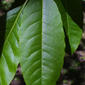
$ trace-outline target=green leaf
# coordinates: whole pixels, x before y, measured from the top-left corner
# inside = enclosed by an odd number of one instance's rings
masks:
[[[81,43],[80,42],[82,35],[82,31],[80,27],[76,24],[65,10],[60,0],[55,0],[56,4],[57,4],[62,17],[63,23],[67,36],[68,37],[71,50],[72,55],[74,51],[75,53],[75,50],[79,47],[77,46]]]
[[[69,36],[69,41],[71,48],[71,53],[73,54],[78,47],[80,43],[80,41],[82,37],[82,31],[78,25],[76,24],[75,23],[69,15],[67,13],[67,25],[65,26],[67,34],[68,38]],[[68,28],[68,29],[67,30],[67,28]]]
[[[65,43],[64,42],[64,36],[63,27],[60,14],[58,8],[56,4],[53,0],[30,0],[30,1],[24,10],[22,18],[23,21],[20,34],[21,34],[21,50],[22,48],[21,57],[22,55],[21,62],[21,67],[25,82],[26,82],[26,85],[56,85],[56,81],[58,78],[60,74],[61,69],[63,64],[64,54]]]
[[[53,0],[30,0],[28,4],[27,4],[25,8],[23,7],[17,16],[14,23],[12,24],[10,23],[6,25],[10,25],[6,27],[12,30],[8,31],[8,32],[4,46],[2,55],[0,59],[0,85],[9,85],[9,84],[13,78],[14,75],[16,71],[17,66],[19,63],[20,61],[21,67],[21,68],[26,85],[56,85],[56,81],[58,78],[60,74],[62,66],[63,66],[63,61],[65,52],[64,51],[65,47],[64,38],[64,34],[62,22],[60,13],[56,4]],[[11,26],[12,26],[12,28],[8,27]],[[14,21],[13,19],[12,23]]]
[[[14,8],[14,9],[9,11],[7,14],[7,21],[6,28],[6,32],[5,36],[7,36],[9,33],[12,27],[17,16],[20,10],[20,7],[16,7],[18,8]]]
[[[9,19],[8,22],[9,24],[6,26],[9,27],[10,31],[10,33],[8,30],[7,34],[3,49],[2,54],[0,58],[0,85],[9,85],[14,76],[16,72],[17,66],[19,63],[19,59],[20,59],[19,55],[20,53],[19,49],[18,36],[18,32],[17,31],[18,29],[16,25],[18,19],[21,14],[22,10],[24,7],[26,3],[25,3],[19,13],[18,13],[15,21],[13,19],[14,18],[9,18],[12,19],[11,21],[13,20],[14,22],[13,25],[10,21]],[[11,13],[10,14],[11,16]]]

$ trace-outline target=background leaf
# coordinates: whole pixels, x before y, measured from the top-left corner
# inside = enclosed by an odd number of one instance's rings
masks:
[[[13,27],[11,22],[10,24],[10,20],[8,20],[9,25],[8,23],[9,26],[6,27],[11,27],[8,29],[11,29],[9,33],[6,37],[6,38],[3,49],[2,54],[0,58],[0,85],[9,85],[14,76],[16,72],[17,66],[19,63],[19,59],[20,59],[19,55],[20,53],[19,49],[19,45],[18,41],[19,43],[18,36],[18,30],[17,23],[18,25],[17,21],[22,11],[22,10],[24,7],[26,3],[25,3],[22,8],[21,10],[17,15],[17,17],[13,24]],[[14,18],[9,18],[12,19]]]
[[[65,29],[65,31],[69,41],[71,52],[72,55],[74,53],[72,52],[76,52],[75,51],[78,47],[79,44],[82,36],[82,31],[80,27],[75,23],[66,11],[63,6],[61,1],[59,0],[55,0],[55,1],[58,6],[59,10],[61,13],[62,18],[64,27]],[[77,15],[76,14],[76,16],[77,16]],[[67,44],[67,46],[68,46],[68,45]]]

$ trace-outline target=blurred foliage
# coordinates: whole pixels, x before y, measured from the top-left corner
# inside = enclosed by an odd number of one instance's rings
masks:
[[[0,3],[0,9],[4,10],[8,10],[12,5],[13,2],[14,4],[14,0],[1,0]]]
[[[80,56],[76,54],[76,53],[71,56],[70,55],[66,56],[65,55],[64,67],[61,73],[61,75],[60,79],[57,83],[57,85],[85,85],[85,62],[80,60],[78,57]]]
[[[0,10],[4,10],[7,11],[21,5],[26,1],[24,0],[1,0],[0,3]]]
[[[12,6],[12,2],[13,4],[15,0],[3,0],[2,3],[3,6],[5,10],[7,10]]]

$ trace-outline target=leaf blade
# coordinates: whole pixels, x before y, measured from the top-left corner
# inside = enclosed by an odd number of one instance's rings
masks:
[[[18,13],[19,13],[20,9],[20,7],[16,7],[18,8],[15,8],[7,13],[7,21],[6,28],[6,32],[5,36],[7,36],[9,33],[13,25]]]
[[[4,43],[4,45],[1,57],[0,58],[0,85],[9,85],[13,78],[16,72],[17,66],[19,63],[19,58],[18,53],[19,55],[18,41],[17,36],[18,36],[16,32],[18,30],[14,28],[18,28],[15,26],[17,22],[17,20],[16,18],[15,21],[12,27],[13,28],[9,28],[10,30],[8,31],[11,31],[7,34],[6,39]],[[18,17],[17,18],[19,17],[20,13],[24,7],[26,3],[26,1],[22,8],[20,12],[18,13]],[[9,25],[11,26],[10,22]]]
[[[58,6],[59,10],[61,13],[62,18],[63,22],[63,25],[67,36],[69,41],[71,52],[72,55],[78,47],[79,46],[82,35],[82,31],[80,27],[76,24],[65,10],[63,6],[61,1],[59,0],[55,0],[55,1]],[[74,33],[75,33],[75,34],[74,35]],[[74,41],[75,41],[75,42],[74,43]]]
[[[28,20],[28,30],[25,31],[25,35],[26,33],[29,36],[33,36],[30,38],[28,37],[28,41],[27,46],[23,39],[22,42],[21,40],[22,46],[22,48],[27,51],[26,54],[22,52],[21,52],[22,54],[21,55],[23,56],[21,60],[22,60],[21,63],[22,72],[26,83],[28,85],[45,85],[49,84],[50,85],[55,85],[57,79],[58,79],[63,62],[64,50],[65,45],[64,42],[64,34],[62,24],[61,18],[57,7],[53,0],[42,0],[43,2],[43,8],[40,6],[42,6],[42,2],[39,0],[31,0],[29,3],[28,7],[30,7],[26,10],[28,10],[28,13],[26,14],[31,14],[33,15],[28,15],[30,16]],[[60,49],[62,53],[60,53],[59,54],[58,49]],[[27,38],[27,35],[25,36],[22,38],[25,39]],[[38,10],[37,13],[37,15],[35,11]],[[24,17],[25,19],[28,17]],[[41,9],[42,11],[42,12],[40,11]],[[32,25],[29,24],[32,23]],[[51,26],[55,25],[54,26],[54,27]],[[27,76],[28,74],[29,76],[29,77]],[[50,11],[51,9],[51,13]],[[34,14],[32,14],[33,12]],[[61,44],[60,42],[61,40]],[[57,75],[56,73],[57,71]],[[54,33],[51,33],[52,32]],[[41,40],[38,40],[39,39]],[[39,44],[40,43],[42,44]],[[29,57],[26,57],[27,56]]]

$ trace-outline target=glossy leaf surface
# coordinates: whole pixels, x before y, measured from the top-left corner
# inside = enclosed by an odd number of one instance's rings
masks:
[[[18,8],[15,8],[7,13],[7,21],[6,28],[6,32],[5,36],[7,36],[9,33],[13,25],[18,14],[20,10],[20,7],[16,7]]]
[[[9,84],[13,78],[17,68],[17,66],[19,63],[20,62],[23,75],[26,85],[55,85],[58,78],[60,74],[61,69],[63,64],[64,54],[65,43],[64,42],[64,34],[63,27],[60,14],[58,8],[56,4],[53,0],[30,0],[30,1],[26,6],[24,5],[21,10],[17,13],[17,17],[16,14],[10,18],[8,18],[7,28],[8,30],[6,36],[6,41],[5,41],[3,50],[2,55],[0,59],[0,85],[9,85]],[[59,51],[60,49],[60,53]],[[13,23],[10,23],[11,22]]]
[[[21,32],[20,31],[21,37],[21,48],[23,48],[21,54],[22,57],[21,62],[21,66],[23,75],[27,85],[55,85],[60,73],[61,67],[62,69],[64,54],[64,50],[65,46],[64,41],[64,36],[63,27],[60,14],[58,8],[56,4],[53,0],[31,0],[26,7],[23,13],[27,13],[22,16],[22,18],[23,22]],[[60,49],[60,53],[59,51]]]
[[[16,72],[17,66],[19,64],[19,59],[20,59],[19,53],[20,54],[20,51],[19,51],[19,40],[18,39],[20,39],[18,38],[18,28],[17,28],[17,21],[21,13],[21,12],[25,5],[22,8],[19,13],[16,15],[16,13],[17,11],[13,10],[13,11],[11,11],[11,13],[8,13],[8,15],[10,14],[10,19],[9,16],[8,17],[9,18],[7,23],[7,29],[8,31],[6,32],[6,39],[4,44],[3,51],[2,51],[2,54],[0,58],[0,85],[9,85],[10,83],[11,82]],[[14,16],[16,15],[16,20]],[[13,21],[14,23],[10,22],[10,21]],[[13,11],[15,11],[15,15]],[[13,14],[11,14],[13,12]],[[11,17],[11,16],[13,16]],[[8,28],[8,27],[10,27]],[[14,14],[14,15],[13,15]]]

